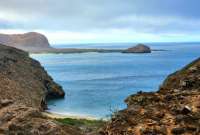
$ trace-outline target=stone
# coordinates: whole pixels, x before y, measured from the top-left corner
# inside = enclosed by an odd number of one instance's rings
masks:
[[[181,127],[177,128],[173,128],[172,131],[173,134],[181,134],[185,133],[185,128],[179,128]]]
[[[188,106],[184,106],[182,110],[181,109],[181,113],[186,115],[187,114],[192,112],[192,109]]]
[[[13,103],[13,101],[8,99],[3,99],[1,100],[0,101],[0,105],[3,107],[8,105],[12,103]]]

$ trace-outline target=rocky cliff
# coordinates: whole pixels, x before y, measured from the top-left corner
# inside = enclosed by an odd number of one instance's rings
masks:
[[[43,35],[39,33],[33,32],[28,32],[30,33],[20,34],[0,34],[0,43],[6,45],[17,48],[28,51],[35,51],[42,50],[51,49],[50,45],[49,44],[48,39]]]
[[[6,97],[8,99],[15,100],[15,102],[17,102],[25,104],[29,106],[36,107],[40,108],[39,107],[43,108],[43,104],[44,106],[46,98],[64,97],[64,92],[62,89],[62,87],[55,83],[52,78],[51,78],[40,64],[39,62],[30,58],[26,52],[6,46],[0,45],[0,94],[0,99],[2,99]]]
[[[146,93],[140,92],[127,98],[125,101],[127,104],[127,109],[120,111],[114,115],[110,123],[106,126],[102,132],[103,135],[160,135],[183,134],[191,134],[196,135],[200,133],[200,59],[198,59],[193,62],[185,67],[181,70],[171,75],[166,79],[158,92]]]
[[[61,87],[53,81],[53,80],[41,66],[39,62],[30,58],[26,52],[11,47],[0,45],[0,134],[5,134],[9,135],[13,134],[32,135],[41,135],[45,134],[54,135],[79,135],[78,130],[68,126],[63,126],[49,119],[42,115],[41,111],[46,109],[46,99],[57,98],[62,98],[65,94]]]

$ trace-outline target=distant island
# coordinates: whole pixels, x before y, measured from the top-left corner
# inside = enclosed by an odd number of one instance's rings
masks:
[[[139,44],[133,47],[131,47],[127,49],[101,49],[79,48],[55,48],[51,47],[47,38],[43,35],[39,33],[33,32],[28,32],[30,33],[18,34],[0,34],[0,43],[6,45],[20,49],[32,53],[85,53],[89,52],[108,53],[112,53],[116,52],[123,53],[150,53],[153,51],[164,51],[162,50],[154,50],[147,46],[143,44]]]
[[[133,47],[131,47],[121,52],[126,53],[151,53],[151,48],[143,44],[139,44]]]

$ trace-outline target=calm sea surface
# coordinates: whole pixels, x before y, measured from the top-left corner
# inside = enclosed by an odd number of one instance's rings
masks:
[[[126,106],[124,99],[131,94],[133,94],[140,90],[145,91],[156,91],[161,83],[167,76],[169,74],[179,69],[188,63],[200,56],[200,43],[149,43],[148,45],[155,49],[165,49],[169,51],[154,52],[150,54],[132,54],[110,53],[93,53],[71,54],[32,54],[31,56],[41,62],[41,63],[56,82],[63,86],[66,93],[65,99],[48,101],[50,111],[52,112],[69,115],[88,116],[101,118],[109,116],[113,111],[125,108]],[[89,44],[81,45],[83,44],[71,45],[57,45],[57,47],[95,48],[126,48],[132,46],[133,44],[125,43],[117,44]]]

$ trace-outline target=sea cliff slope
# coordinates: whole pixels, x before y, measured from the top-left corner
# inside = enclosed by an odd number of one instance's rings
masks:
[[[63,98],[65,93],[62,89],[62,87],[55,83],[40,64],[40,63],[35,60],[31,59],[26,52],[8,46],[0,45],[0,134],[5,135],[17,134],[26,135],[78,135],[80,134],[79,130],[73,128],[75,127],[65,126],[61,125],[43,115],[42,111],[46,108],[46,98]]]
[[[156,92],[145,93],[143,92],[138,92],[137,94],[129,96],[125,101],[127,104],[127,108],[118,112],[114,115],[112,119],[102,131],[102,135],[160,135],[183,134],[192,134],[196,135],[200,133],[200,57],[182,69],[170,75],[164,82],[160,89]]]
[[[32,107],[43,108],[45,104],[46,99],[49,98],[64,97],[65,94],[61,86],[60,86],[54,82],[52,78],[51,78],[40,64],[39,62],[30,58],[27,53],[18,49],[17,49],[2,45],[0,45],[0,94],[1,92],[0,97],[1,99],[5,98],[13,100],[14,98],[15,102],[17,102],[25,104]]]

